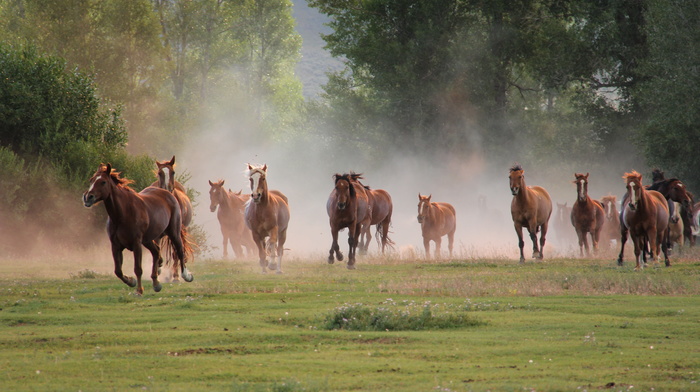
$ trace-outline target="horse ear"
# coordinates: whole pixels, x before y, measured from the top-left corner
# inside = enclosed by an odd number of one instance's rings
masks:
[[[587,172],[585,176],[586,178],[586,180],[589,176],[589,172]]]
[[[242,194],[242,190],[240,190],[234,194],[236,194],[236,195],[240,196]]]
[[[214,186],[214,185],[209,179],[208,182],[210,186]]]
[[[173,156],[169,162],[170,165],[173,166],[175,165],[175,155],[173,155]]]
[[[267,170],[267,166],[265,163],[262,169],[265,173]]]
[[[253,168],[250,164],[250,163],[247,164],[248,170],[252,170]]]
[[[112,170],[111,163],[107,163],[105,166],[105,172],[109,175],[110,175]]]

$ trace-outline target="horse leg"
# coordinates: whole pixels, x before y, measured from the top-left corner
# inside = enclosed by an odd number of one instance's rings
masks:
[[[450,259],[452,259],[453,252],[454,238],[454,232],[450,232],[447,236],[448,236],[448,248]]]
[[[136,286],[136,291],[138,295],[142,295],[144,290],[142,284],[141,280],[142,272],[142,247],[140,243],[133,247],[134,265],[134,271],[137,283]]]
[[[262,238],[257,232],[253,232],[253,237],[254,241],[258,248],[259,264],[262,270],[262,273],[267,273],[266,269],[267,265],[266,256],[264,237]]]
[[[579,249],[580,251],[580,257],[583,257],[584,253],[583,252],[585,237],[585,235],[581,229],[577,228],[576,227],[576,232],[578,240]]]
[[[158,280],[158,261],[160,258],[160,249],[155,241],[151,241],[144,244],[145,247],[151,252],[153,259],[153,263],[151,276],[153,283],[153,288],[155,292],[161,292],[162,286]]]
[[[117,246],[113,244],[112,247],[112,251],[115,269],[114,270],[115,275],[126,284],[130,287],[136,287],[136,281],[134,278],[124,275],[122,271],[123,259],[123,247]]]
[[[437,260],[441,260],[441,238],[442,237],[438,236],[434,239],[435,245],[435,257]]]
[[[661,248],[663,252],[664,256],[664,262],[666,267],[668,267],[671,265],[668,257],[670,252],[670,250],[667,246],[663,246],[668,242],[664,240],[661,241],[662,245]],[[681,235],[679,247],[679,254],[682,247],[683,243],[683,237],[681,233]],[[670,230],[666,230],[665,235],[667,238],[670,237]]]
[[[361,223],[356,223],[358,224],[348,226],[349,235],[348,239],[349,249],[349,254],[347,266],[348,269],[355,269],[356,253],[359,241],[359,237],[362,233],[361,230],[362,226]]]
[[[636,238],[633,238],[634,248],[635,259],[636,263],[635,270],[640,270],[643,268],[643,264],[640,264],[640,255],[643,251],[644,245],[644,241],[643,236],[640,236]]]
[[[619,267],[623,265],[624,250],[628,235],[628,230],[624,223],[625,222],[621,222],[621,238],[620,245],[621,243],[620,251],[617,262]]]
[[[429,260],[430,258],[430,239],[424,236],[423,239],[424,249],[425,247],[426,260]]]
[[[539,259],[542,260],[543,258],[544,247],[546,242],[546,235],[548,231],[548,222],[545,222],[540,228],[540,244],[539,255]]]
[[[515,230],[518,237],[518,244],[520,252],[520,263],[524,263],[525,261],[523,249],[524,249],[524,242],[523,237],[522,226],[517,224],[515,226]]]
[[[170,231],[167,235],[175,249],[175,255],[174,270],[177,270],[178,264],[179,262],[179,272],[180,274],[186,282],[192,282],[194,278],[192,274],[188,270],[186,266],[185,253],[185,246],[183,243],[186,239],[187,234],[185,226],[180,226],[179,230],[174,228],[169,230]],[[175,280],[177,276],[173,275],[173,280]]]
[[[269,252],[270,256],[270,260],[267,267],[271,270],[275,270],[281,273],[277,260],[278,254],[277,250],[278,248],[278,239],[279,233],[277,227],[274,227],[270,233],[269,241],[267,245]]]
[[[228,258],[228,244],[230,241],[230,239],[228,235],[223,231],[222,230],[223,242],[223,257],[224,259]]]
[[[282,274],[281,266],[282,264],[282,259],[284,252],[284,245],[286,241],[286,229],[281,231],[280,231],[278,235],[277,246],[278,261],[277,265],[277,269],[276,273],[278,274]]]

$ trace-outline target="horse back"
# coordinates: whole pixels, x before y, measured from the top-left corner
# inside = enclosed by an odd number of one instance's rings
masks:
[[[157,187],[147,187],[136,195],[142,202],[146,211],[148,221],[147,228],[143,237],[144,241],[159,239],[168,227],[175,226],[179,230],[182,220],[180,206],[175,196],[168,191]]]
[[[372,224],[377,224],[384,221],[385,219],[390,218],[393,212],[393,206],[392,199],[389,193],[382,189],[369,190],[369,193],[371,195],[372,205]]]
[[[651,190],[646,192],[652,197],[649,199],[652,199],[656,214],[657,226],[657,230],[665,230],[668,226],[670,217],[669,212],[668,202],[663,194],[657,191]]]

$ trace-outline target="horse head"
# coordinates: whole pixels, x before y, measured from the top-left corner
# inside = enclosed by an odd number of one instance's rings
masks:
[[[626,173],[623,177],[626,181],[626,188],[629,196],[628,198],[629,202],[628,205],[633,212],[638,208],[641,195],[644,191],[642,184],[642,175],[636,171],[632,171],[632,173]]]
[[[352,176],[347,174],[334,174],[335,186],[335,191],[337,196],[337,200],[336,207],[340,210],[344,210],[348,205],[351,199],[354,199],[356,196],[356,192],[353,184],[352,183]]]
[[[520,191],[524,186],[524,172],[522,166],[517,164],[510,168],[509,181],[510,179],[510,189],[513,196],[517,196]]]
[[[607,220],[612,220],[617,215],[616,206],[615,207],[616,201],[616,196],[612,195],[608,195],[601,199],[605,212],[605,216]]]
[[[252,166],[248,164],[247,174],[249,178],[251,187],[251,198],[254,203],[258,204],[262,200],[263,196],[267,194],[267,188],[266,177],[267,165],[259,166]]]
[[[100,164],[97,170],[91,178],[89,188],[83,195],[83,202],[86,207],[90,207],[98,202],[109,198],[114,190],[115,186],[119,186],[128,187],[133,181],[119,177],[119,172],[115,171],[111,166],[111,164]]]
[[[221,204],[221,200],[222,192],[225,192],[225,189],[223,188],[224,180],[220,180],[214,183],[210,181],[208,181],[211,188],[209,192],[210,200],[210,211],[215,212],[219,204]]]
[[[159,187],[167,190],[173,193],[175,186],[175,182],[174,177],[175,173],[174,169],[175,163],[175,156],[173,156],[170,161],[155,161],[158,169],[157,174]]]
[[[588,196],[587,194],[588,188],[588,181],[589,173],[583,174],[579,173],[575,173],[576,180],[574,182],[577,187],[577,196],[579,201],[585,202]]]
[[[421,224],[429,217],[431,199],[432,195],[426,196],[422,196],[419,192],[418,196],[419,200],[418,207],[418,213],[417,220]]]

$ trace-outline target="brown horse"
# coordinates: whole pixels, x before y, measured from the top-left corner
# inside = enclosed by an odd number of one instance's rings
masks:
[[[159,179],[150,185],[152,186],[167,190],[173,194],[178,202],[181,210],[182,223],[185,235],[182,241],[187,242],[189,238],[187,228],[192,223],[193,213],[193,208],[190,200],[187,195],[185,187],[179,182],[175,180],[175,156],[173,156],[170,161],[155,161],[157,167],[156,176]],[[166,253],[166,259],[173,259],[174,255],[172,246],[168,241],[166,236],[161,241],[160,248],[168,250]],[[179,281],[179,271],[173,263],[172,274],[172,281]]]
[[[209,193],[210,199],[210,208],[211,212],[217,212],[217,216],[223,238],[223,257],[228,258],[228,246],[229,243],[237,258],[243,257],[243,251],[242,247],[245,247],[248,254],[250,255],[256,246],[253,240],[252,233],[245,223],[244,214],[245,204],[249,197],[245,198],[241,196],[241,191],[235,193],[224,188],[224,180],[220,180],[216,182],[209,181],[210,189]]]
[[[552,212],[552,204],[551,199],[548,193],[544,188],[538,186],[526,187],[523,168],[519,165],[514,165],[510,170],[509,178],[510,184],[510,189],[513,196],[511,207],[511,213],[514,224],[515,231],[518,236],[520,253],[520,261],[522,264],[525,260],[523,251],[524,245],[522,229],[526,227],[533,243],[533,258],[542,259],[548,226],[548,222]],[[537,232],[541,230],[540,245],[538,249],[537,241]]]
[[[372,238],[370,230],[371,226],[376,225],[377,241],[381,243],[382,254],[384,254],[386,245],[393,246],[393,242],[388,236],[393,210],[393,205],[391,196],[386,190],[380,189],[372,189],[368,186],[364,186],[359,180],[357,182],[364,187],[368,197],[370,214],[371,218],[370,223],[362,227],[359,246],[362,252],[367,253]]]
[[[589,173],[583,174],[575,173],[575,183],[577,187],[577,198],[572,207],[571,218],[571,222],[577,233],[580,252],[581,257],[584,253],[584,248],[587,256],[590,256],[590,252],[587,235],[590,234],[594,251],[597,251],[601,231],[604,224],[604,211],[602,205],[588,196],[588,183]]]
[[[661,193],[667,200],[670,215],[672,220],[682,219],[684,227],[684,236],[689,239],[689,243],[692,247],[695,241],[692,232],[692,228],[693,222],[692,218],[693,200],[692,194],[688,191],[684,183],[676,178],[667,179],[663,177],[663,172],[657,170],[653,173],[658,180],[646,188],[650,190],[655,190]],[[680,207],[679,214],[675,214],[673,201],[679,203]]]
[[[456,229],[456,213],[455,209],[451,204],[443,202],[431,202],[432,195],[426,196],[422,196],[419,192],[418,214],[417,219],[421,226],[421,231],[427,260],[430,258],[430,241],[435,242],[435,257],[440,259],[441,238],[447,234],[448,242],[448,250],[451,259],[453,252],[454,236]]]
[[[251,199],[246,203],[245,214],[246,226],[251,230],[254,243],[257,245],[260,265],[264,274],[267,268],[274,270],[279,274],[283,273],[281,267],[290,213],[287,197],[278,191],[268,190],[267,177],[267,165],[259,166],[253,166],[249,164],[246,173],[250,180],[251,192]],[[265,258],[269,251],[271,259],[269,264]],[[266,244],[266,237],[270,238]],[[277,256],[277,262],[274,261]]]
[[[659,192],[652,190],[647,190],[642,184],[642,175],[634,171],[630,173],[626,173],[623,177],[626,182],[627,193],[623,203],[622,222],[629,233],[634,245],[636,264],[635,270],[643,269],[643,265],[640,261],[640,257],[646,247],[646,242],[649,241],[649,251],[653,261],[660,253],[660,247],[664,254],[666,266],[670,266],[667,251],[667,232],[669,221],[669,212],[666,198]],[[621,244],[623,248],[627,237],[623,235]],[[617,263],[622,265],[622,251]]]
[[[84,206],[89,207],[103,200],[108,215],[107,230],[111,243],[116,275],[125,283],[131,287],[136,287],[137,294],[143,294],[143,287],[141,283],[142,267],[142,245],[151,252],[153,259],[152,275],[153,287],[157,293],[162,287],[158,280],[158,270],[162,262],[158,241],[164,236],[168,236],[174,247],[176,255],[175,264],[179,265],[181,274],[186,281],[190,282],[194,279],[185,266],[185,255],[187,244],[182,242],[183,228],[181,221],[180,208],[174,196],[165,190],[154,187],[147,187],[138,194],[128,186],[131,181],[120,177],[118,172],[114,171],[110,164],[105,165],[101,164],[90,180],[90,187],[83,195]],[[134,270],[136,279],[122,274],[123,249],[130,249],[134,255]]]
[[[603,228],[601,232],[601,238],[600,243],[602,243],[606,246],[610,248],[612,239],[617,240],[620,234],[620,217],[616,205],[616,196],[612,195],[608,195],[601,199],[605,215],[605,223],[603,224]]]
[[[335,258],[339,261],[343,261],[343,256],[338,243],[338,232],[344,228],[348,228],[348,269],[355,269],[356,256],[356,252],[362,232],[362,224],[369,212],[369,202],[364,187],[353,179],[353,174],[356,178],[360,176],[355,173],[349,174],[336,174],[333,176],[334,180],[334,188],[331,192],[327,201],[327,210],[331,230],[332,240],[332,244],[329,252],[328,263],[333,265]]]

